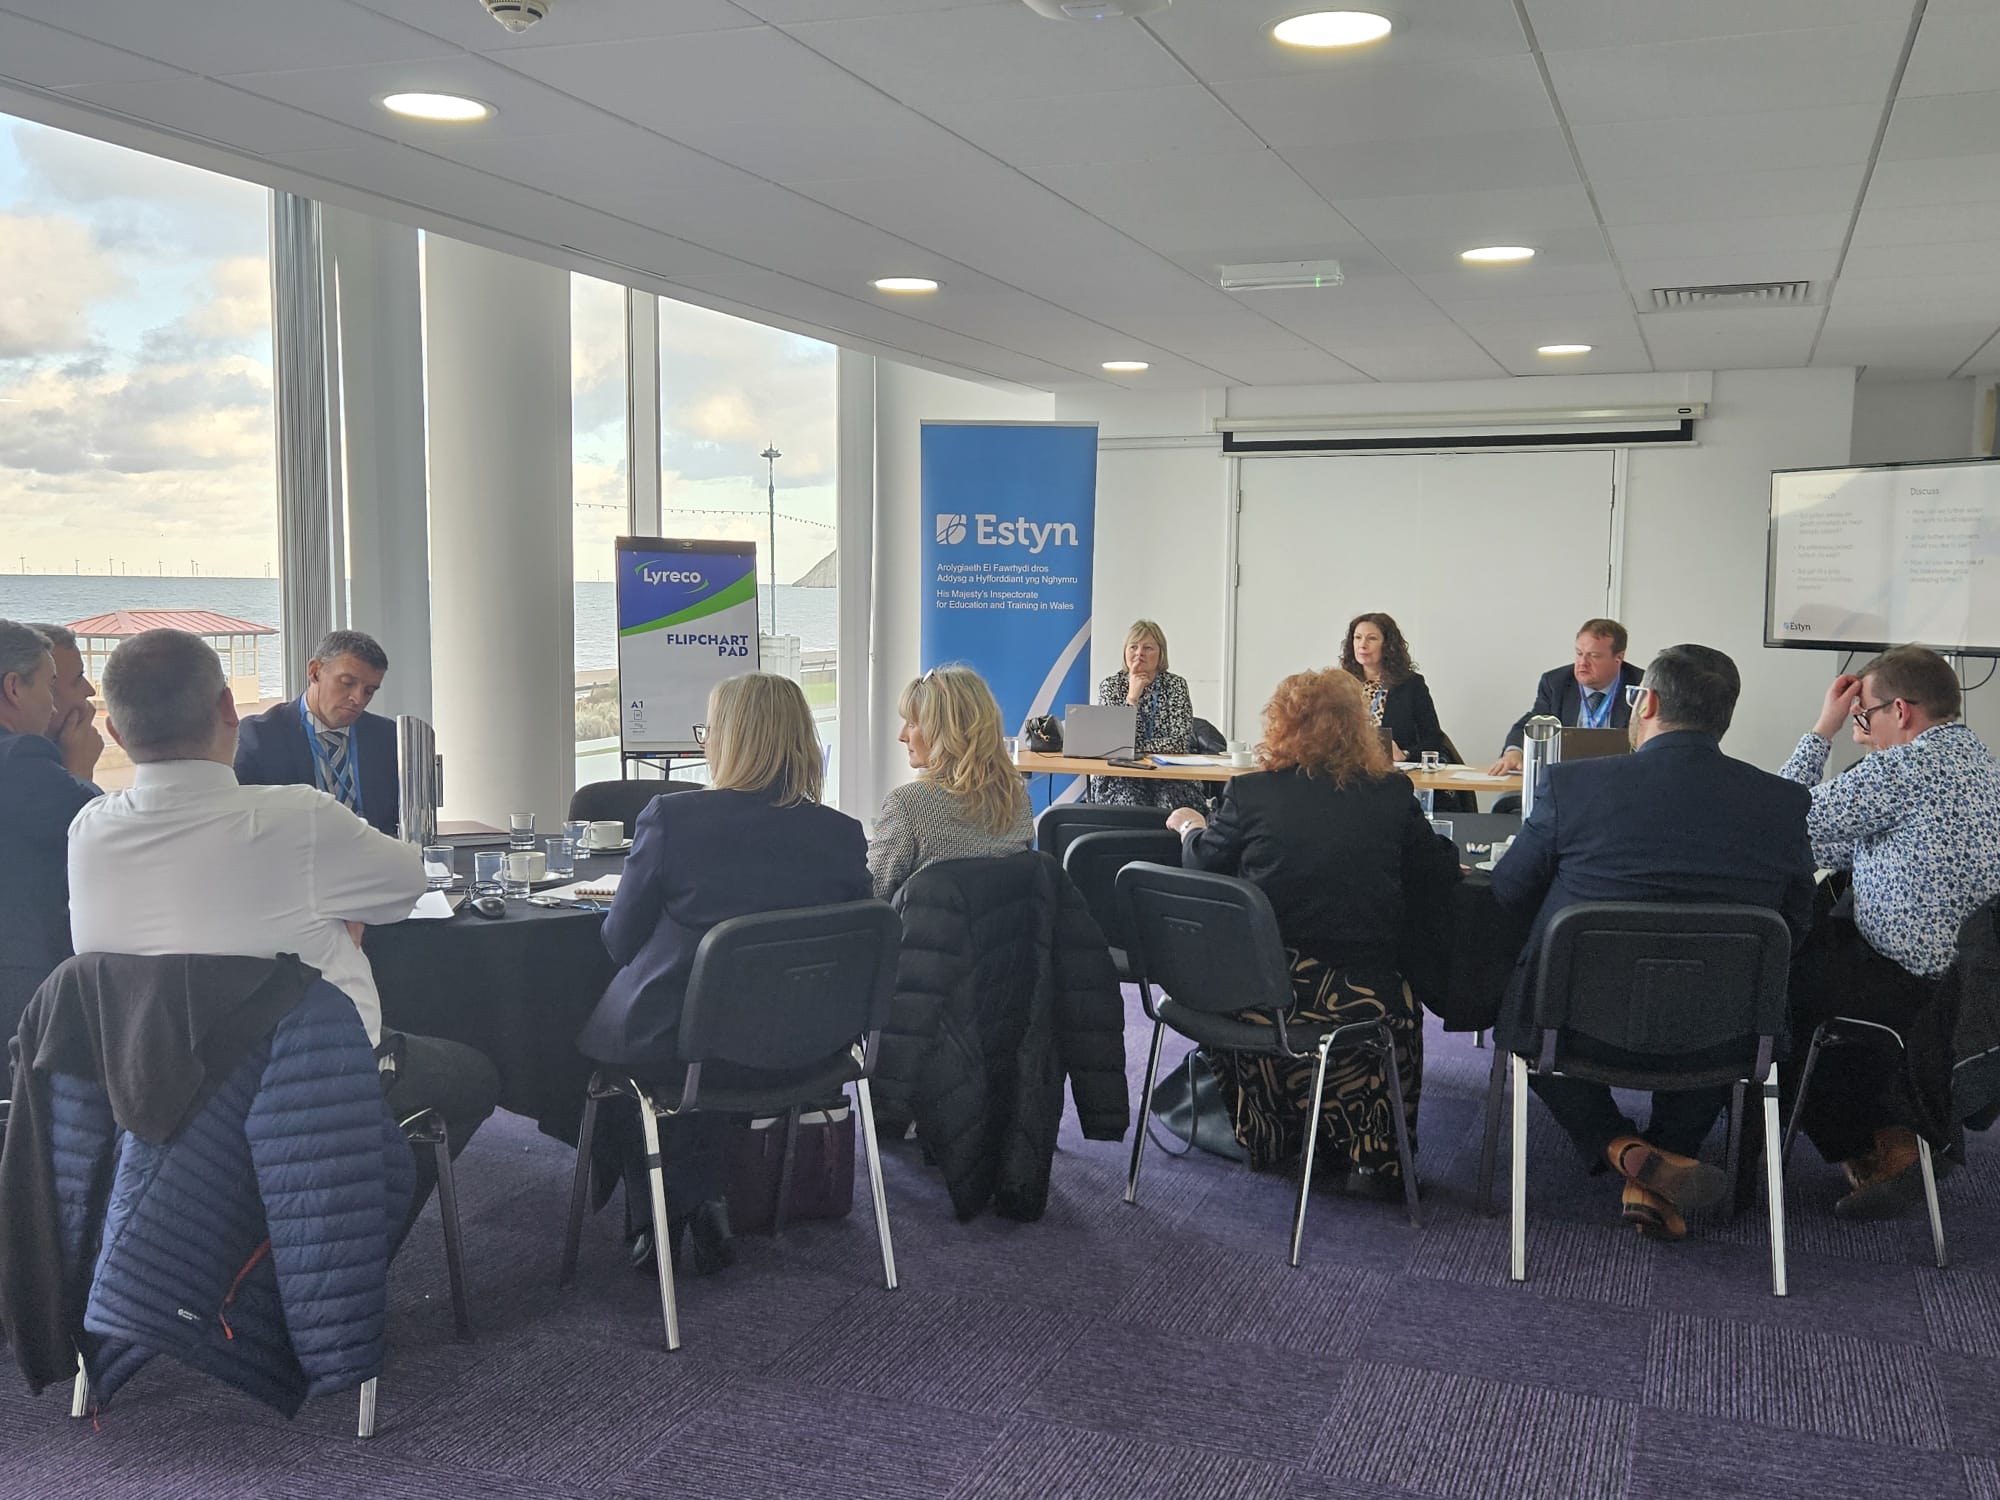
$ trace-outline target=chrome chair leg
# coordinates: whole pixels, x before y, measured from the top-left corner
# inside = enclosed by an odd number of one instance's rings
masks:
[[[1773,1150],[1771,1144],[1779,1128],[1777,1064],[1773,1061],[1761,1085],[1765,1141],[1766,1182],[1772,1262],[1773,1296],[1787,1296],[1785,1232],[1782,1177],[1783,1169],[1782,1152]]]
[[[565,1287],[573,1280],[579,1252],[581,1228],[588,1200],[594,1132],[599,1101],[595,1092],[598,1080],[594,1075],[587,1093],[579,1132],[570,1206],[559,1267],[558,1284]]]
[[[1165,1027],[1164,1022],[1155,1021],[1145,1082],[1140,1095],[1124,1201],[1130,1205],[1136,1202],[1142,1159],[1147,1136],[1147,1112],[1156,1083]]]
[[[433,1146],[437,1183],[437,1193],[444,1243],[449,1286],[457,1335],[461,1341],[470,1341],[472,1337],[460,1221],[448,1130],[440,1115],[436,1122],[436,1136]]]
[[[1928,1141],[1919,1137],[1919,1160],[1934,1250],[1935,1263],[1939,1269],[1948,1268],[1949,1262],[1938,1194],[1933,1151]]]
[[[1511,1279],[1517,1282],[1526,1281],[1525,1228],[1525,1207],[1528,1119],[1528,1071],[1525,1059],[1515,1056],[1510,1058],[1512,1079],[1512,1105],[1510,1209],[1510,1233]]]
[[[672,1263],[672,1237],[664,1184],[659,1124],[651,1098],[635,1086],[633,1092],[638,1095],[649,1182],[656,1267],[668,1352],[678,1351],[681,1342],[678,1321]]]
[[[784,1143],[782,1152],[781,1165],[773,1211],[771,1234],[774,1239],[781,1235],[786,1225],[786,1218],[795,1163],[801,1111],[799,1106],[794,1105],[787,1111]]]
[[[1487,1045],[1487,1034],[1485,1028],[1478,1028],[1474,1034],[1474,1044],[1476,1049],[1485,1049]]]
[[[1482,1142],[1477,1192],[1480,1211],[1489,1216],[1494,1213],[1493,1188],[1506,1087],[1506,1078],[1508,1053],[1497,1045],[1497,1038],[1489,1070],[1489,1079],[1485,1108],[1485,1124]]]
[[[856,1096],[861,1116],[862,1131],[869,1168],[872,1198],[879,1243],[881,1248],[886,1290],[896,1290],[898,1283],[887,1205],[868,1080],[863,1078],[855,1081]]]
[[[1305,1141],[1300,1185],[1291,1240],[1290,1265],[1295,1269],[1300,1263],[1300,1252],[1309,1192],[1311,1187],[1318,1131],[1320,1126],[1325,1078],[1332,1039],[1330,1032],[1318,1045],[1316,1057],[1312,1106],[1305,1122]]]
[[[372,1439],[375,1434],[378,1377],[371,1377],[362,1384],[359,1390],[357,1437],[361,1439]]]
[[[80,1419],[88,1414],[90,1389],[88,1375],[80,1353],[77,1360],[77,1372],[73,1382],[72,1397],[70,1415],[71,1419]]]
[[[1407,1213],[1412,1227],[1421,1228],[1422,1224],[1413,1154],[1409,1140],[1399,1066],[1394,1039],[1384,1027],[1385,1068]]]

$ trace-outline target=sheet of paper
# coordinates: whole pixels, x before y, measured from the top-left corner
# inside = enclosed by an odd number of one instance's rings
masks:
[[[537,895],[556,901],[592,900],[608,901],[614,896],[621,876],[615,871],[600,877],[576,881],[571,884],[537,892]]]
[[[1484,770],[1473,768],[1459,768],[1451,771],[1448,779],[1457,780],[1466,780],[1486,782],[1502,779],[1492,775]]]
[[[1156,754],[1147,758],[1157,767],[1178,766],[1227,766],[1231,763],[1226,755],[1174,755]]]
[[[414,920],[437,920],[452,917],[455,909],[444,890],[427,890],[416,902],[409,916]]]

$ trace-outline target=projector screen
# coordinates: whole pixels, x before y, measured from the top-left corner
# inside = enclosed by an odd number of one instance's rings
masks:
[[[1766,646],[1858,651],[1917,641],[1945,652],[2000,656],[2000,459],[1779,472],[1772,473],[1767,574],[1765,642]]]

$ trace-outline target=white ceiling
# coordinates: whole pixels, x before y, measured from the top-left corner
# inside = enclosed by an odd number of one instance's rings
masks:
[[[1278,46],[1265,30],[1305,0],[1182,0],[1142,21],[1054,23],[1013,0],[556,0],[550,19],[514,38],[464,0],[0,0],[0,108],[117,138],[162,131],[177,155],[474,237],[533,247],[556,262],[941,366],[1051,389],[1121,382],[1098,369],[1107,358],[1150,359],[1149,385],[1270,384],[1829,364],[1863,366],[1869,379],[2000,373],[2000,3],[1960,0],[1368,0],[1397,23],[1387,42],[1351,53],[1306,54]],[[1795,279],[1815,283],[1815,306],[1727,312],[1649,312],[1654,286]],[[1325,291],[1228,295],[1210,283],[1217,263],[1334,257],[1347,282]],[[468,92],[498,107],[494,119],[468,128],[398,121],[373,101],[398,88]],[[1529,266],[1471,269],[1457,252],[1491,242],[1537,246]],[[875,294],[871,277],[935,275],[945,290],[921,301]],[[1553,362],[1534,350],[1554,341],[1593,343],[1592,355]]]

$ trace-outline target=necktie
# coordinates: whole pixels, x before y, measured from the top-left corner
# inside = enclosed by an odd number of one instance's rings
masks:
[[[1594,722],[1605,699],[1606,695],[1603,691],[1594,690],[1587,693],[1585,698],[1586,714],[1586,721]]]
[[[319,731],[319,740],[327,758],[330,784],[327,790],[346,806],[354,808],[357,802],[356,791],[348,763],[347,736],[329,731]]]

